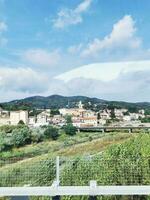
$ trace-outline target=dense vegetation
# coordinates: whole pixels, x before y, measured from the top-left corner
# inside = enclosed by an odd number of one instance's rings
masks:
[[[53,126],[44,126],[40,128],[36,129],[30,129],[26,126],[22,124],[20,124],[16,126],[8,126],[8,125],[0,127],[0,152],[13,150],[11,149],[16,148],[22,147],[28,144],[35,143],[33,144],[38,143],[47,140],[57,140],[60,135],[61,130]],[[76,128],[71,124],[69,124],[64,127],[64,133],[68,134],[69,135],[75,135],[76,133]]]
[[[150,135],[145,133],[142,134],[138,134],[134,136],[129,140],[123,143],[113,145],[108,148],[104,151],[99,154],[97,148],[97,154],[91,157],[90,155],[73,157],[69,159],[63,158],[61,160],[61,165],[63,170],[61,170],[61,185],[88,185],[90,180],[96,179],[98,184],[103,185],[142,185],[150,185],[150,157],[147,155],[150,155]],[[30,160],[25,160],[24,162],[11,164],[0,168],[0,186],[5,185],[23,185],[27,184],[32,185],[51,185],[52,182],[55,176],[55,161],[51,155],[47,155]],[[133,199],[133,197],[123,197],[120,196],[116,197],[99,197],[99,199]],[[149,198],[144,196],[139,198],[144,200]],[[85,196],[84,199],[88,199]],[[134,199],[139,199],[135,197]]]
[[[150,185],[150,144],[149,146],[150,138],[150,134],[143,134],[136,137],[125,143],[113,146],[109,148],[101,155],[96,156],[93,158],[84,159],[81,157],[77,158],[72,162],[68,162],[65,167],[63,172],[62,179],[62,183],[65,185],[87,185],[89,182],[89,180],[97,180],[99,185]],[[140,199],[142,200],[150,198],[146,196],[136,197],[123,197],[119,196],[119,197],[106,197],[103,199]]]
[[[146,117],[141,119],[140,119],[142,123],[150,123],[150,117]]]

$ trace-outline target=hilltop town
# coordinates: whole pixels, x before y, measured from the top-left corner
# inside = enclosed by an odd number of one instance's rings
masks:
[[[149,122],[150,116],[146,114],[144,109],[140,109],[136,112],[129,112],[129,110],[125,108],[117,109],[119,108],[108,109],[105,108],[98,111],[92,111],[94,110],[84,108],[84,104],[80,100],[74,108],[47,109],[36,109],[36,112],[32,110],[29,111],[25,110],[10,111],[6,110],[0,109],[0,125],[16,125],[20,123],[26,124],[30,127],[38,127],[46,125],[54,125],[60,127],[61,127],[66,124],[66,116],[70,116],[72,121],[73,126],[78,127],[89,127],[118,126],[137,126],[135,127],[142,126],[149,126]]]

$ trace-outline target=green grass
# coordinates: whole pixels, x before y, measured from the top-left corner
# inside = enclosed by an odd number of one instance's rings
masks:
[[[76,136],[70,137],[63,134],[61,136],[57,141],[46,141],[42,143],[29,145],[18,149],[14,149],[14,156],[16,155],[15,151],[19,150],[20,155],[26,155],[23,160],[18,160],[14,163],[7,163],[0,168],[0,186],[26,186],[24,185],[33,186],[50,186],[55,177],[55,156],[60,154],[61,158],[61,171],[62,169],[61,178],[61,185],[87,185],[89,180],[93,178],[97,180],[99,184],[119,184],[120,179],[124,183],[128,181],[135,183],[136,179],[134,179],[127,173],[132,173],[132,169],[130,172],[130,168],[132,160],[128,159],[129,162],[124,163],[124,157],[119,157],[127,152],[129,148],[129,153],[135,149],[138,153],[138,145],[140,141],[148,147],[149,145],[149,136],[145,136],[145,134],[140,138],[140,134],[136,134],[122,133],[112,132],[114,133],[107,133],[103,134],[99,133],[78,133]],[[145,149],[143,146],[142,154],[149,154],[149,148]],[[147,163],[144,164],[146,173],[149,169]],[[136,171],[136,165],[134,165],[136,174],[142,173],[140,171]],[[11,155],[11,151],[9,154],[5,158],[9,159]],[[83,154],[87,160],[82,160]],[[145,181],[149,181],[145,176],[143,180]],[[70,199],[70,197],[65,197],[62,199]],[[123,172],[119,171],[119,175],[117,170],[123,170]],[[92,160],[89,159],[92,153]],[[123,180],[119,178],[123,176]],[[113,198],[110,196],[109,200]],[[83,199],[87,199],[85,196]],[[77,197],[76,199],[81,199]],[[108,198],[104,198],[105,200]]]
[[[0,154],[1,159],[8,160],[12,159],[13,162],[13,159],[15,163],[15,161],[29,158],[33,158],[33,157],[48,153],[52,154],[63,149],[67,147],[69,148],[74,145],[78,144],[82,144],[91,141],[96,140],[99,138],[104,138],[108,136],[112,137],[113,136],[120,134],[121,133],[114,133],[116,132],[111,133],[89,132],[82,132],[78,133],[74,136],[68,136],[62,132],[59,138],[55,141],[49,140],[36,144],[37,143],[33,144],[27,145],[23,147],[18,148],[14,148],[14,149],[10,151],[6,151],[1,153]],[[130,136],[130,135],[126,133],[122,133],[123,135],[127,135]]]
[[[71,159],[75,160],[75,164],[76,162],[76,158],[80,160],[81,153],[83,154],[81,155],[93,154],[94,156],[99,154],[100,153],[105,155],[105,150],[107,153],[107,149],[108,149],[112,146],[122,145],[135,138],[139,135],[126,134],[122,133],[118,133],[116,134],[115,133],[96,139],[92,141],[88,141],[80,144],[74,144],[74,145],[70,147],[66,147],[55,151],[55,152],[48,154],[44,154],[37,156],[12,163],[5,165],[3,165],[0,169],[0,186],[14,186],[35,185],[33,186],[40,185],[51,185],[52,181],[54,180],[55,174],[55,156],[58,155],[62,156],[62,158],[68,156],[70,160]],[[86,164],[88,168],[84,165],[86,173],[88,173],[86,169],[91,169],[90,168],[89,162],[88,159]],[[71,173],[68,178],[67,181],[71,181],[70,179],[72,172],[68,171],[68,172],[65,171],[66,174]],[[102,167],[103,171],[106,167],[103,165]],[[83,177],[84,175],[84,170],[82,170],[82,175]],[[81,163],[81,167],[80,168],[82,169],[82,161]],[[76,173],[78,172],[74,172],[74,176]],[[65,181],[65,178],[63,178],[63,181]],[[99,163],[102,165],[103,163]],[[71,164],[71,168],[72,170],[72,166]],[[100,164],[96,165],[97,166]]]

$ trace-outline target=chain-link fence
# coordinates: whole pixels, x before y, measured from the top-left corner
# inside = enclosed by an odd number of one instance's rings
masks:
[[[140,158],[136,158],[132,157],[128,158],[105,158],[100,155],[98,156],[91,156],[71,158],[60,158],[59,166],[60,170],[60,185],[69,186],[82,186],[89,185],[89,180],[96,180],[98,185],[150,185],[150,157]],[[8,161],[0,160],[0,187],[15,186],[51,186],[56,177],[56,159],[51,159],[47,158],[46,160],[41,160],[29,159],[27,160],[14,162],[14,160]]]

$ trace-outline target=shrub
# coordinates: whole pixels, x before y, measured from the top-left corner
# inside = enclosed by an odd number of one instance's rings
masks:
[[[25,125],[24,121],[22,120],[21,119],[18,123],[18,125]]]
[[[17,147],[23,146],[30,143],[31,141],[31,133],[29,129],[25,127],[24,128],[18,129],[14,129],[12,132],[12,138],[13,144],[16,148]]]
[[[59,135],[58,130],[58,129],[52,126],[48,126],[44,132],[44,136],[48,139],[58,140],[57,139]]]
[[[73,126],[72,123],[68,123],[68,124],[64,126],[64,130],[67,135],[71,135],[71,136],[75,135],[77,130],[76,127]]]
[[[43,141],[43,131],[42,133],[39,129],[35,131],[32,131],[31,135],[31,139],[33,143],[38,143]]]
[[[1,132],[0,135],[0,152],[4,151],[6,147],[5,137],[3,132]]]

